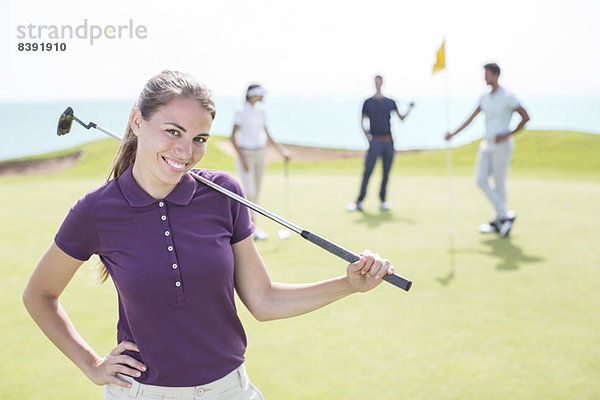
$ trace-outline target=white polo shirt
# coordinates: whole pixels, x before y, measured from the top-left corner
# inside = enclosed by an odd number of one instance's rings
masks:
[[[496,136],[510,131],[510,121],[515,110],[521,105],[514,95],[506,92],[501,86],[493,93],[487,93],[482,96],[479,103],[480,109],[484,112],[485,116],[486,129],[485,136],[486,139],[492,139]]]
[[[251,105],[249,102],[246,101],[242,109],[237,111],[234,118],[234,124],[239,127],[235,137],[237,146],[244,149],[258,149],[266,147],[267,143],[267,137],[265,129],[266,123],[266,116],[263,110]]]

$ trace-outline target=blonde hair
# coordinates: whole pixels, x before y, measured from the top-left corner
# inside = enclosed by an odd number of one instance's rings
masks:
[[[216,116],[216,108],[210,91],[202,84],[190,75],[182,72],[165,70],[152,78],[147,82],[134,106],[140,109],[142,117],[146,120],[150,119],[154,113],[177,97],[191,98],[197,100],[201,107],[209,112],[213,120]],[[128,122],[125,134],[122,140],[110,170],[108,180],[121,176],[135,161],[137,149],[137,138]],[[97,269],[98,279],[102,282],[106,281],[109,276],[107,268],[100,262]]]
[[[190,75],[182,72],[166,70],[153,77],[147,82],[138,99],[134,107],[139,108],[142,116],[145,120],[149,120],[155,112],[178,96],[196,99],[201,106],[209,112],[213,120],[216,116],[216,108],[210,91],[202,84]],[[135,160],[137,148],[137,138],[128,122],[125,134],[118,149],[109,174],[109,179],[118,177],[124,173]]]

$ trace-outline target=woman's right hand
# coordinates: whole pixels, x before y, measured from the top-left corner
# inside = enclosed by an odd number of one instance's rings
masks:
[[[116,346],[106,357],[97,360],[86,375],[95,383],[99,385],[105,385],[110,383],[125,387],[131,387],[130,383],[117,377],[117,373],[127,375],[136,378],[141,376],[141,372],[146,372],[146,366],[142,363],[130,356],[123,354],[126,350],[139,352],[139,348],[135,343],[127,341],[123,341]]]

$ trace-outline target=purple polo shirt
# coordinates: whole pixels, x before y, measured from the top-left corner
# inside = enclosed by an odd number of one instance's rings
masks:
[[[72,207],[54,239],[57,246],[70,256],[85,261],[93,254],[98,254],[111,276],[118,293],[119,317],[117,328],[117,342],[127,340],[136,343],[141,352],[127,352],[149,368],[136,380],[146,384],[177,387],[202,385],[220,378],[237,368],[244,360],[246,337],[237,313],[234,298],[234,262],[231,245],[251,235],[254,228],[246,207],[199,182],[187,174],[170,194],[163,200],[153,199],[134,181],[131,166],[122,176],[87,194]],[[242,196],[241,186],[228,173],[209,170],[195,170],[198,174]]]

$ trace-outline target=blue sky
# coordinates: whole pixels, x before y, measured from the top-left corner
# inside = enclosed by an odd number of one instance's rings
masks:
[[[414,2],[373,0],[369,1],[274,1],[268,0],[236,1],[175,0],[167,1],[118,1],[86,2],[67,0],[49,2],[7,0],[0,4],[0,51],[3,55],[0,72],[6,80],[0,88],[0,100],[48,100],[68,98],[134,98],[148,78],[163,69],[179,69],[190,73],[203,81],[219,96],[240,96],[247,84],[254,81],[263,83],[271,94],[286,96],[361,96],[372,91],[372,77],[376,72],[385,76],[385,91],[393,95],[429,96],[478,94],[485,90],[481,67],[485,62],[496,61],[503,67],[502,82],[517,93],[534,95],[599,94],[600,36],[600,2],[590,0],[556,1],[511,0],[490,2],[469,0]],[[19,26],[81,26],[86,18],[89,24],[103,28],[133,23],[146,29],[147,38],[99,39],[91,46],[88,39],[41,40],[17,37]],[[19,42],[66,42],[67,51],[27,52],[16,50]],[[431,70],[437,49],[445,37],[447,50],[447,70],[433,77]]]

